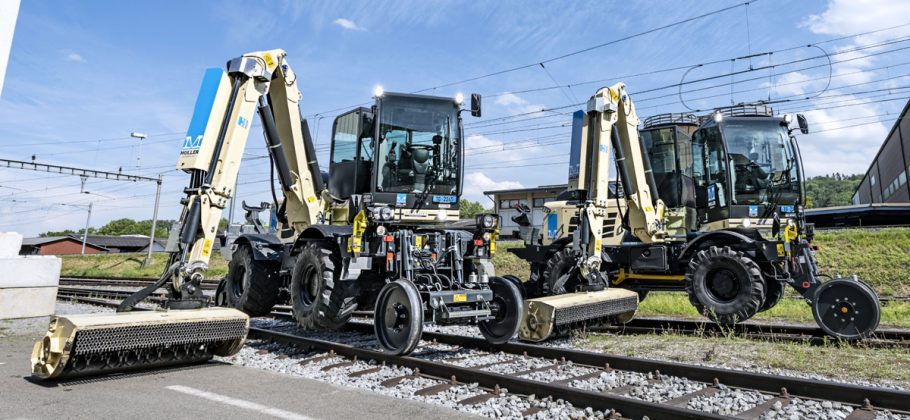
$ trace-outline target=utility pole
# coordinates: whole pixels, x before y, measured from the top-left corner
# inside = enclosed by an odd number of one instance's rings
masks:
[[[92,210],[93,203],[91,201],[88,206],[88,210],[85,228],[84,230],[83,237],[81,252],[82,255],[85,255],[85,250],[87,238],[88,231]]]
[[[144,268],[152,264],[152,254],[155,242],[155,237],[158,213],[162,180],[161,174],[158,175],[155,202],[153,212],[153,217],[151,227],[150,237],[147,256],[141,267]]]
[[[149,136],[145,133],[137,132],[131,132],[130,136],[139,140],[139,147],[137,157],[137,174],[141,173],[141,161],[142,141]]]

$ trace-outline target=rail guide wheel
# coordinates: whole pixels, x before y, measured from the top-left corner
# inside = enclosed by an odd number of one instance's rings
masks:
[[[422,333],[423,321],[423,308],[418,289],[411,281],[401,279],[387,284],[380,290],[375,307],[374,325],[376,336],[383,349],[396,355],[410,354],[418,345]]]
[[[864,282],[855,279],[839,278],[822,283],[816,291],[812,307],[813,315],[819,326],[828,334],[834,337],[845,340],[854,340],[866,338],[872,335],[879,324],[880,316],[880,301],[874,290]]]
[[[489,343],[498,345],[508,342],[518,331],[523,315],[523,300],[521,292],[517,285],[508,279],[497,277],[491,277],[489,283],[494,295],[491,305],[493,312],[494,319],[478,322],[478,329]]]

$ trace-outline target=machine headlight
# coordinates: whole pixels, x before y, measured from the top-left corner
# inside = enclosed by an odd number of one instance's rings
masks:
[[[387,230],[384,225],[380,225],[376,227],[376,235],[379,236],[383,236],[386,234]]]
[[[374,89],[373,91],[374,97],[379,98],[383,96],[384,94],[384,90],[383,86],[379,85],[377,85]]]
[[[484,231],[483,236],[484,241],[490,241],[490,240],[492,236],[490,232],[485,232]]]
[[[464,94],[460,92],[456,94],[454,100],[457,105],[462,105],[464,101]]]
[[[719,112],[715,112],[713,116],[713,121],[714,119],[715,123],[720,123],[723,119],[723,114]]]
[[[495,217],[491,215],[488,214],[483,216],[481,221],[482,223],[482,227],[486,229],[490,229],[494,227],[495,225]]]
[[[790,123],[792,122],[793,118],[792,114],[785,114],[783,118],[785,123],[789,126]]]
[[[391,208],[387,207],[382,207],[379,212],[380,220],[387,221],[388,221],[392,220],[393,216],[393,212]]]

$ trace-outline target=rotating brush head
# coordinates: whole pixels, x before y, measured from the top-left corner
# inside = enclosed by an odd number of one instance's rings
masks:
[[[240,351],[249,330],[249,316],[239,311],[227,308],[208,308],[204,309],[114,313],[59,316],[52,317],[46,336],[35,344],[31,358],[32,374],[40,379],[58,379],[203,362],[215,356],[230,356]]]

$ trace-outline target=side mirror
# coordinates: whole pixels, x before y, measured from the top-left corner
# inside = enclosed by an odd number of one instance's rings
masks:
[[[808,123],[806,117],[802,114],[797,114],[797,120],[799,128],[802,134],[808,134],[809,132]]]
[[[482,113],[482,99],[481,94],[477,93],[471,93],[471,115],[474,117],[481,117]]]

